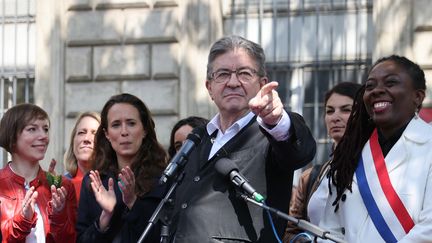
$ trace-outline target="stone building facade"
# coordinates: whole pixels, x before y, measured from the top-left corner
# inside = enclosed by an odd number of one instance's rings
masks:
[[[51,119],[51,143],[44,163],[44,168],[52,157],[61,161],[68,142],[71,128],[78,113],[89,110],[100,111],[106,100],[112,95],[127,92],[138,96],[149,106],[155,118],[158,139],[167,146],[171,127],[179,119],[191,115],[211,117],[217,112],[205,90],[205,73],[209,46],[217,39],[225,34],[241,34],[264,45],[271,62],[270,67],[277,69],[281,65],[289,66],[292,72],[290,84],[284,88],[284,96],[291,109],[303,113],[307,113],[304,103],[307,95],[302,83],[298,83],[297,67],[305,63],[323,68],[317,64],[340,59],[342,63],[363,59],[359,66],[364,70],[379,57],[395,53],[407,56],[421,65],[427,73],[428,86],[432,88],[432,18],[428,12],[432,4],[429,0],[324,0],[320,1],[298,0],[283,1],[278,0],[68,0],[37,0],[35,6],[35,25],[36,33],[34,65],[34,102],[48,111]],[[298,31],[310,27],[301,15],[313,14],[306,11],[317,11],[317,26],[327,21],[346,21],[345,28],[352,29],[348,23],[354,19],[368,27],[360,32],[363,44],[355,46],[357,55],[342,60],[339,53],[312,53],[308,58],[293,59],[281,57],[281,49],[276,49],[278,36],[271,34],[278,19],[288,16],[289,31]],[[286,52],[293,54],[299,48],[287,40]],[[319,38],[311,39],[319,52],[324,48],[320,45],[325,43]],[[431,92],[429,88],[425,106],[432,106]],[[309,125],[321,131],[323,126],[309,120]],[[353,39],[347,38],[344,43],[356,42],[361,38],[355,35]],[[278,32],[283,34],[287,32],[281,23]],[[263,25],[267,19],[273,19],[273,24]],[[56,170],[64,170],[60,164]],[[362,75],[356,74],[359,82]],[[283,10],[284,6],[288,6],[288,11]],[[232,22],[237,18],[243,21]],[[344,15],[352,17],[339,17]]]
[[[87,110],[101,111],[103,105],[112,95],[125,92],[138,96],[148,105],[155,119],[158,138],[164,145],[168,144],[170,129],[178,119],[192,114],[208,117],[215,112],[207,97],[204,84],[205,78],[206,54],[211,43],[218,37],[222,35],[221,24],[213,20],[218,18],[207,9],[218,9],[217,1],[160,1],[136,0],[132,1],[118,0],[71,0],[67,1],[45,0],[38,1],[37,8],[38,41],[35,89],[35,102],[43,107],[49,112],[52,123],[51,144],[45,161],[52,157],[61,159],[77,114]]]

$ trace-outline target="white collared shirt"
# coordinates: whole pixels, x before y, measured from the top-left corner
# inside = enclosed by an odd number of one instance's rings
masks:
[[[212,158],[219,149],[223,146],[230,140],[244,127],[255,117],[254,112],[250,112],[230,126],[224,133],[221,131],[220,124],[220,114],[217,114],[207,125],[207,131],[209,135],[213,134],[217,130],[218,130],[216,138],[212,139],[212,143],[213,143],[208,159]],[[283,114],[281,119],[275,127],[271,128],[267,128],[260,117],[257,117],[257,121],[259,125],[269,133],[275,140],[280,141],[286,140],[289,136],[289,129],[291,125],[290,119],[286,111],[284,109]]]

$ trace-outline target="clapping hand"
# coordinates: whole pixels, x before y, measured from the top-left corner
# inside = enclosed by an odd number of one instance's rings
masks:
[[[122,192],[122,195],[123,201],[128,208],[131,209],[135,202],[137,198],[135,191],[135,177],[133,172],[129,167],[129,166],[124,167],[119,174],[119,180],[118,185]]]
[[[108,190],[103,186],[98,170],[92,171],[94,170],[90,171],[91,186],[97,202],[100,206],[102,208],[102,212],[100,216],[99,223],[99,228],[104,231],[108,226],[113,213],[116,202],[116,197],[113,185],[115,184],[112,178],[109,178],[108,185]]]
[[[21,212],[24,218],[28,219],[26,220],[31,220],[33,217],[35,210],[35,205],[38,194],[38,193],[33,186],[26,192],[24,199],[22,203],[22,210]]]
[[[272,81],[272,82],[265,84],[260,90],[254,98],[249,101],[249,106],[253,113],[260,117],[265,124],[271,126],[275,125],[279,122],[282,117],[283,109],[283,105],[276,90],[274,90],[278,87],[278,83],[276,81]]]
[[[51,185],[51,199],[49,202],[49,203],[51,206],[54,214],[60,213],[64,208],[66,203],[67,190],[62,186],[63,187],[58,188],[57,189],[55,185]]]

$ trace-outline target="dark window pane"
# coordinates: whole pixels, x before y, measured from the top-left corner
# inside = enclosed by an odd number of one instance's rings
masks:
[[[21,79],[18,79],[17,82],[17,103],[33,103],[34,101],[33,89],[34,85],[34,79],[30,78],[25,78]]]
[[[13,79],[5,79],[3,80],[4,82],[3,99],[4,108],[7,108],[13,105]]]
[[[331,139],[327,136],[327,132],[324,119],[324,97],[326,92],[338,83],[345,81],[356,82],[361,83],[367,71],[366,65],[361,64],[355,65],[348,65],[341,63],[331,63],[323,67],[312,66],[311,68],[304,69],[303,80],[304,84],[304,93],[303,116],[305,117],[307,125],[309,126],[317,142],[317,152],[314,163],[321,163],[327,161],[328,157],[331,152]]]
[[[280,67],[274,66],[270,64],[267,64],[267,75],[269,79],[269,81],[277,81],[279,84],[277,90],[279,94],[281,100],[288,109],[290,109],[290,100],[292,92],[291,91],[291,79],[292,71],[288,68],[290,67]]]

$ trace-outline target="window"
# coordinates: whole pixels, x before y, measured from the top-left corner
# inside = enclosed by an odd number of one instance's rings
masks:
[[[6,110],[16,104],[27,102],[34,103],[34,91],[33,93],[34,79],[35,51],[35,24],[36,0],[2,0],[0,3],[0,118]],[[0,155],[5,163],[9,160],[7,157],[7,153],[0,151]]]
[[[323,117],[323,101],[325,92],[334,85],[343,81],[361,82],[371,62],[373,49],[372,50],[373,22],[372,18],[373,0],[249,0],[223,0],[224,35],[236,34],[260,44],[264,49],[267,61],[266,66],[270,80],[277,80],[279,84],[278,91],[281,98],[287,108],[303,115],[317,142],[317,154],[313,162],[322,163],[328,160],[328,156],[331,150],[331,143],[327,135]]]
[[[340,62],[332,62],[317,64],[306,64],[302,67],[298,67],[294,68],[289,66],[270,64],[267,65],[267,69],[270,80],[275,80],[279,82],[278,92],[286,108],[302,113],[306,123],[310,129],[317,143],[317,153],[313,163],[322,163],[328,160],[331,150],[332,142],[327,135],[324,119],[324,98],[326,91],[338,83],[345,81],[361,83],[364,79],[371,61],[372,60],[365,60],[363,61],[354,61],[350,63]],[[296,94],[299,98],[298,104],[294,104]],[[298,84],[298,88],[293,87],[294,82]],[[295,72],[300,74],[296,76],[291,75]]]

